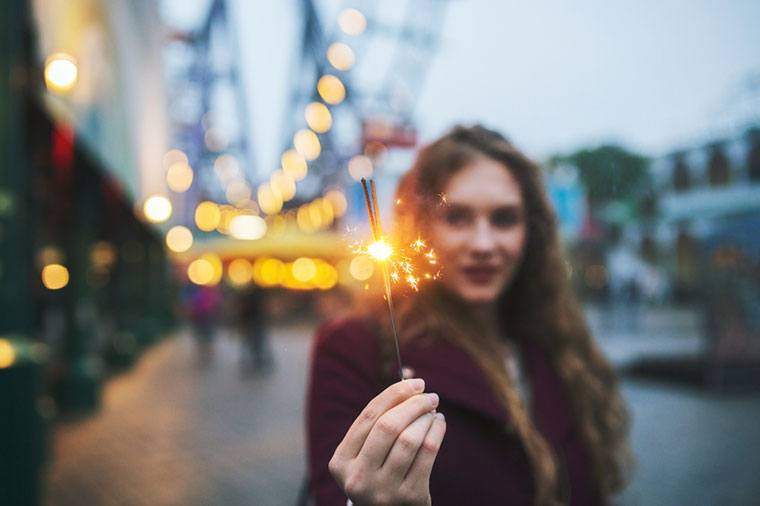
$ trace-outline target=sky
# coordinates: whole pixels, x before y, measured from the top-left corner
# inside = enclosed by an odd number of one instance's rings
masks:
[[[536,158],[606,142],[615,142],[653,156],[735,130],[749,114],[760,119],[760,84],[753,102],[738,101],[737,89],[752,75],[760,82],[760,2],[753,0],[641,0],[634,2],[535,0],[530,2],[483,0],[449,0],[442,33],[442,41],[423,83],[415,115],[422,141],[431,140],[456,122],[480,122],[504,132],[520,147]],[[284,110],[298,66],[301,0],[229,0],[240,48],[255,161],[261,174],[277,167],[285,126]],[[358,2],[331,0],[315,0],[328,13]],[[192,4],[202,7],[207,0],[176,0],[185,18],[192,18]],[[389,0],[374,4],[376,9],[399,9],[406,1]],[[328,28],[335,19],[322,19]]]

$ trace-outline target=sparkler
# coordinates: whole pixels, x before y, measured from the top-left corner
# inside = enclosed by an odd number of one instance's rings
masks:
[[[369,189],[366,179],[362,177],[361,182],[363,189],[371,230],[374,242],[367,248],[367,252],[381,264],[384,284],[385,296],[389,313],[394,340],[399,376],[401,380],[404,380],[402,364],[400,354],[397,328],[392,298],[391,281],[387,260],[392,256],[393,250],[389,244],[383,238],[374,180],[370,180]]]

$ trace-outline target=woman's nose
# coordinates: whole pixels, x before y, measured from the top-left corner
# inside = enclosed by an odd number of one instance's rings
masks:
[[[487,220],[479,220],[476,224],[473,232],[473,236],[471,239],[470,248],[473,253],[480,254],[491,254],[495,249],[496,244],[495,239],[494,232],[490,224]]]

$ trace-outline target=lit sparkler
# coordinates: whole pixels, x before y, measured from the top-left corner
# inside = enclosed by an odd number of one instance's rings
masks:
[[[393,248],[383,235],[374,181],[361,178],[373,242],[366,247],[356,246],[354,250],[371,256],[381,265],[383,277],[384,288],[394,339],[399,375],[404,380],[400,355],[397,329],[392,296],[392,283],[404,282],[417,292],[421,279],[428,280],[437,279],[440,274],[440,270],[433,272],[426,272],[420,275],[415,272],[415,263],[412,257],[421,255],[429,266],[437,268],[437,260],[434,249],[428,247],[424,240],[420,236],[409,245],[409,251],[401,247]]]

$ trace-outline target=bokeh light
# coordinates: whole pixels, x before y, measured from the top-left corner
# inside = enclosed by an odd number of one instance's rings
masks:
[[[216,203],[209,201],[202,201],[196,208],[194,217],[196,225],[200,230],[209,232],[215,229],[219,225],[221,218],[221,212],[218,205]]]
[[[168,220],[172,214],[172,205],[168,198],[162,195],[154,195],[145,200],[143,207],[143,211],[147,220],[153,223],[162,223]]]
[[[187,227],[181,226],[175,226],[168,231],[165,239],[167,247],[172,251],[179,253],[185,252],[191,248],[193,243],[193,236],[191,231]]]
[[[16,358],[16,354],[15,349],[11,342],[5,339],[0,338],[0,369],[7,368],[14,364]]]
[[[270,214],[276,214],[282,209],[283,203],[283,198],[279,193],[274,191],[268,182],[260,184],[257,191],[258,204],[263,213]]]
[[[347,202],[345,196],[343,192],[339,190],[331,190],[326,193],[324,198],[331,204],[335,217],[340,217],[344,215],[347,209]]]
[[[340,42],[337,42],[330,45],[327,51],[327,58],[330,64],[338,70],[345,71],[349,70],[355,64],[355,55],[351,47],[344,43]]]
[[[332,123],[332,116],[328,108],[323,104],[319,102],[312,102],[306,106],[304,117],[309,127],[314,131],[318,133],[324,133],[330,130]]]
[[[71,91],[77,82],[78,76],[78,69],[76,60],[71,55],[60,52],[51,55],[46,61],[44,73],[44,77],[47,88],[52,92],[58,94],[65,94]]]
[[[325,102],[332,105],[336,105],[340,103],[344,100],[346,91],[344,86],[340,79],[333,75],[328,74],[321,77],[317,84],[317,89],[319,94]]]
[[[355,181],[359,181],[363,178],[368,179],[373,175],[373,165],[371,159],[363,155],[357,155],[352,157],[348,164],[348,170],[350,175]]]
[[[250,262],[246,259],[242,258],[238,258],[230,262],[227,268],[227,277],[231,284],[235,286],[243,286],[247,284],[252,280],[253,274],[253,268]]]
[[[321,150],[321,145],[318,136],[312,131],[308,129],[301,129],[294,135],[293,142],[294,146],[297,152],[303,156],[308,161],[314,160],[319,157]]]
[[[296,181],[300,181],[305,178],[308,170],[306,159],[294,149],[290,149],[285,151],[281,157],[281,163],[284,172],[292,177]]]
[[[270,185],[273,191],[278,192],[284,202],[291,200],[295,196],[296,190],[296,186],[294,178],[282,170],[279,169],[274,171],[270,177]]]
[[[50,290],[56,290],[64,288],[69,282],[70,277],[68,269],[64,266],[59,264],[49,264],[44,267],[41,274],[42,282],[45,287]]]
[[[262,238],[266,233],[267,229],[267,225],[263,218],[259,216],[246,214],[240,214],[233,217],[230,222],[229,229],[230,235],[237,239],[246,240],[256,240]]]
[[[355,36],[362,34],[366,28],[366,18],[361,12],[353,8],[348,8],[341,12],[338,17],[338,25],[345,34]]]
[[[294,261],[292,265],[292,273],[295,279],[302,282],[308,282],[312,280],[317,273],[317,267],[315,263],[311,258],[301,257]]]
[[[371,257],[364,255],[356,255],[351,261],[349,267],[349,272],[353,278],[359,281],[365,281],[372,277],[374,270],[374,263]]]
[[[210,284],[214,276],[214,267],[206,260],[200,257],[189,264],[187,271],[188,277],[191,282],[198,285],[205,285]]]
[[[191,186],[193,181],[194,175],[192,168],[185,162],[178,161],[170,165],[166,173],[166,178],[167,184],[171,190],[177,193],[182,193],[188,190]]]

